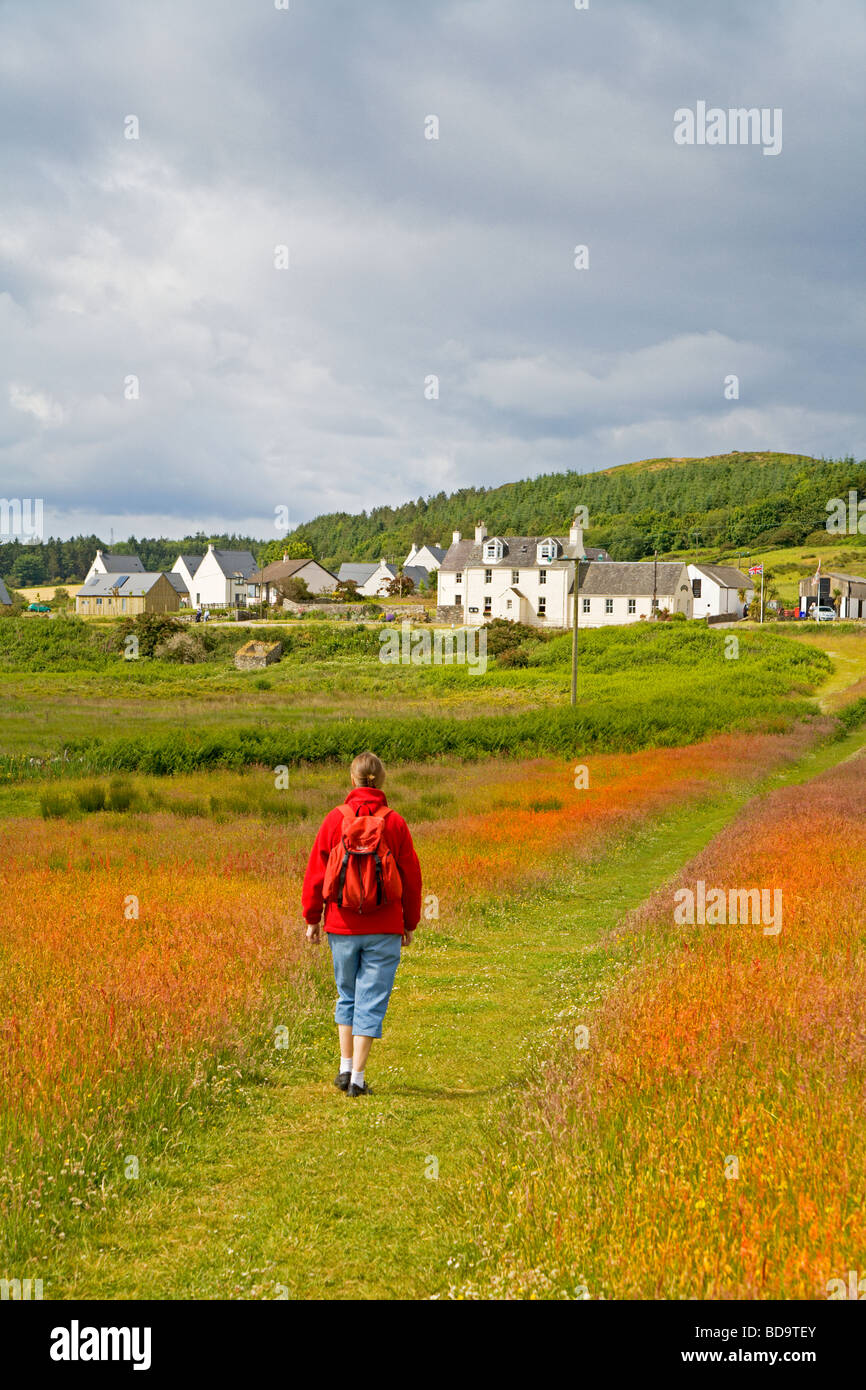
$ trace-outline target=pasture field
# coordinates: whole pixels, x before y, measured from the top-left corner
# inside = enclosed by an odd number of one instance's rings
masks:
[[[652,893],[706,847],[746,874],[770,863],[800,903],[820,876],[819,861],[788,852],[803,831],[777,787],[841,768],[815,783],[828,834],[856,820],[866,658],[862,634],[739,633],[739,656],[725,656],[725,635],[681,624],[582,635],[579,709],[567,710],[569,639],[523,643],[525,666],[491,663],[482,677],[464,669],[382,665],[376,632],[322,625],[294,634],[284,661],[259,675],[234,671],[230,657],[246,634],[223,630],[200,665],[118,659],[109,630],[74,623],[20,638],[0,622],[0,1069],[0,1275],[44,1278],[48,1297],[272,1297],[439,1296],[572,1297],[575,1284],[609,1296],[710,1296],[710,1290],[809,1290],[852,1223],[844,1200],[823,1256],[783,1205],[786,1234],[761,1285],[749,1252],[734,1257],[730,1225],[704,1218],[680,1283],[652,1254],[651,1190],[624,1184],[612,1158],[628,1121],[636,1155],[671,1131],[651,1124],[646,1096],[661,1096],[687,1138],[660,1217],[679,1238],[710,1177],[707,1127],[688,1120],[684,1061],[661,1076],[685,1036],[675,1027],[644,1068],[624,1052],[622,1111],[561,1100],[583,1081],[561,1039],[577,1016],[619,1020],[618,1047],[686,1008],[665,983],[665,962],[686,960],[698,974],[673,973],[694,1008],[709,1009],[753,1051],[767,1105],[794,1034],[777,1027],[765,985],[772,965],[792,992],[800,971],[842,1027],[841,980],[827,922],[843,898],[816,898],[816,918],[798,917],[760,965],[763,1005],[736,1017],[751,965],[722,953],[737,987],[727,999],[711,933],[687,956]],[[371,1104],[352,1108],[334,1090],[330,962],[301,940],[298,890],[313,830],[344,790],[345,760],[368,742],[387,756],[389,800],[411,823],[425,874],[426,918],[401,968],[384,1041],[376,1047]],[[575,1180],[577,1158],[593,1168],[616,1209],[608,1263],[588,1264],[576,1233],[587,1213],[553,1197]],[[821,1078],[848,1116],[857,1079],[810,1042],[790,1065],[807,1107]],[[701,1070],[711,1122],[754,1163],[770,1132],[725,1107],[694,1042],[688,1064]],[[369,1225],[343,1203],[344,1175],[374,1161]],[[765,1155],[766,1185],[733,1189],[748,1221],[764,1222],[778,1169]],[[625,1276],[621,1259],[631,1222],[641,1265]],[[844,941],[855,967],[848,1006],[861,985],[855,939]],[[547,1128],[537,1164],[527,1168],[537,1123]],[[809,1202],[834,1191],[819,1186],[802,1166]],[[540,1206],[562,1215],[559,1227],[534,1217]],[[288,789],[274,785],[279,764],[289,765]],[[788,1161],[793,1127],[779,1132]]]

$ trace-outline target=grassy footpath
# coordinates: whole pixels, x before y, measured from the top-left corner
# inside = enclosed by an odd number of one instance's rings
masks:
[[[555,879],[530,886],[522,897],[489,901],[457,922],[442,921],[405,954],[383,1042],[376,1045],[369,1074],[378,1095],[351,1103],[330,1084],[335,1070],[331,998],[322,998],[321,1020],[309,1024],[289,1060],[243,1090],[244,1100],[142,1171],[131,1202],[40,1271],[47,1298],[278,1298],[413,1298],[445,1293],[455,1281],[452,1261],[461,1237],[457,1217],[465,1184],[484,1180],[478,1157],[556,1026],[567,1027],[571,1008],[599,994],[617,970],[616,952],[600,945],[615,923],[717,834],[752,793],[812,776],[865,744],[863,731],[817,750],[751,789],[679,807],[634,830],[592,862],[565,866]]]

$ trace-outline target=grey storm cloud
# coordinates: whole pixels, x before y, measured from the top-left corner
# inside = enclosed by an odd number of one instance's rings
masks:
[[[38,0],[8,0],[0,12],[0,164],[7,198],[0,228],[1,495],[45,498],[46,530],[180,534],[194,527],[270,535],[276,507],[287,506],[292,520],[568,467],[590,470],[642,457],[774,448],[828,455],[864,452],[861,161],[866,18],[858,0],[707,4],[592,1],[579,12],[569,0],[472,0],[410,5],[393,0],[237,4],[234,0],[152,0],[140,7],[90,0],[62,9]],[[754,146],[680,147],[673,140],[675,110],[707,106],[782,109],[784,143],[773,159]],[[739,376],[739,400],[724,399],[724,379]],[[589,269],[574,268],[575,246],[589,247]],[[439,377],[439,399],[425,398],[425,380]],[[288,247],[288,269],[274,266],[277,246]],[[427,117],[437,117],[439,139],[425,139]],[[139,139],[125,138],[127,117],[137,118]]]

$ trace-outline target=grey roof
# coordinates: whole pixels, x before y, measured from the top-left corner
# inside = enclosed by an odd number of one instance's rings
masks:
[[[379,564],[370,562],[361,563],[348,562],[341,564],[337,575],[340,581],[350,580],[360,585],[364,584],[379,568]]]
[[[181,575],[174,571],[170,572],[166,571],[165,576],[179,594],[188,594],[187,586]]]
[[[704,575],[710,578],[723,587],[729,589],[754,588],[753,578],[745,575],[735,567],[718,565],[695,565],[694,568]]]
[[[195,573],[203,558],[202,555],[181,554],[177,560],[183,562],[190,575],[194,577]]]
[[[127,555],[105,552],[103,551],[100,557],[107,573],[111,574],[130,573],[144,573],[143,565],[138,555]]]
[[[11,604],[11,598],[2,579],[0,579],[0,602],[7,605]]]
[[[430,572],[426,567],[411,565],[403,566],[403,574],[412,579],[416,587],[422,582],[426,584],[430,581]]]
[[[441,564],[439,572],[456,572],[475,567],[507,569],[538,566],[537,547],[547,536],[515,537],[488,535],[483,542],[466,539],[451,544]],[[575,548],[567,537],[555,536],[563,550],[563,554],[558,560],[545,563],[545,568],[572,564]],[[505,547],[503,559],[494,562],[483,560],[483,544],[494,539],[501,539]],[[589,560],[603,560],[607,553],[600,549],[588,546],[583,549]]]
[[[237,551],[216,549],[212,552],[223,574],[227,577],[232,577],[239,571],[245,579],[257,570],[257,563],[250,551]]]
[[[823,572],[827,577],[836,578],[859,584],[866,584],[866,577],[840,571],[827,570]]]
[[[654,586],[654,568],[656,572],[655,590],[658,595],[670,595],[676,593],[681,585],[688,582],[684,564],[680,562],[659,562],[655,568],[653,562],[633,562],[595,561],[582,564],[580,568],[579,588],[581,596],[625,596],[652,595]]]
[[[145,595],[163,576],[163,572],[141,572],[132,575],[116,574],[97,574],[77,591],[76,597],[84,597],[113,595],[115,591],[122,597]],[[164,576],[170,579],[169,575]]]
[[[415,548],[419,552],[426,550],[436,558],[441,563],[447,553],[445,549],[432,544],[423,544]]]

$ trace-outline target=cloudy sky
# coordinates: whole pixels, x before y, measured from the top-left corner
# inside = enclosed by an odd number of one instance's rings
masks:
[[[9,1],[0,4],[0,155],[5,199],[0,221],[0,495],[44,498],[45,534],[179,535],[198,528],[273,537],[277,507],[296,523],[323,511],[360,508],[570,467],[589,470],[642,458],[760,448],[864,456],[862,177],[866,12],[860,0],[588,0],[427,0],[251,0]],[[766,156],[761,145],[677,145],[674,112],[706,106],[782,109],[782,152]],[[725,399],[727,376],[739,377],[739,399]],[[575,246],[588,246],[588,269],[575,268]]]

